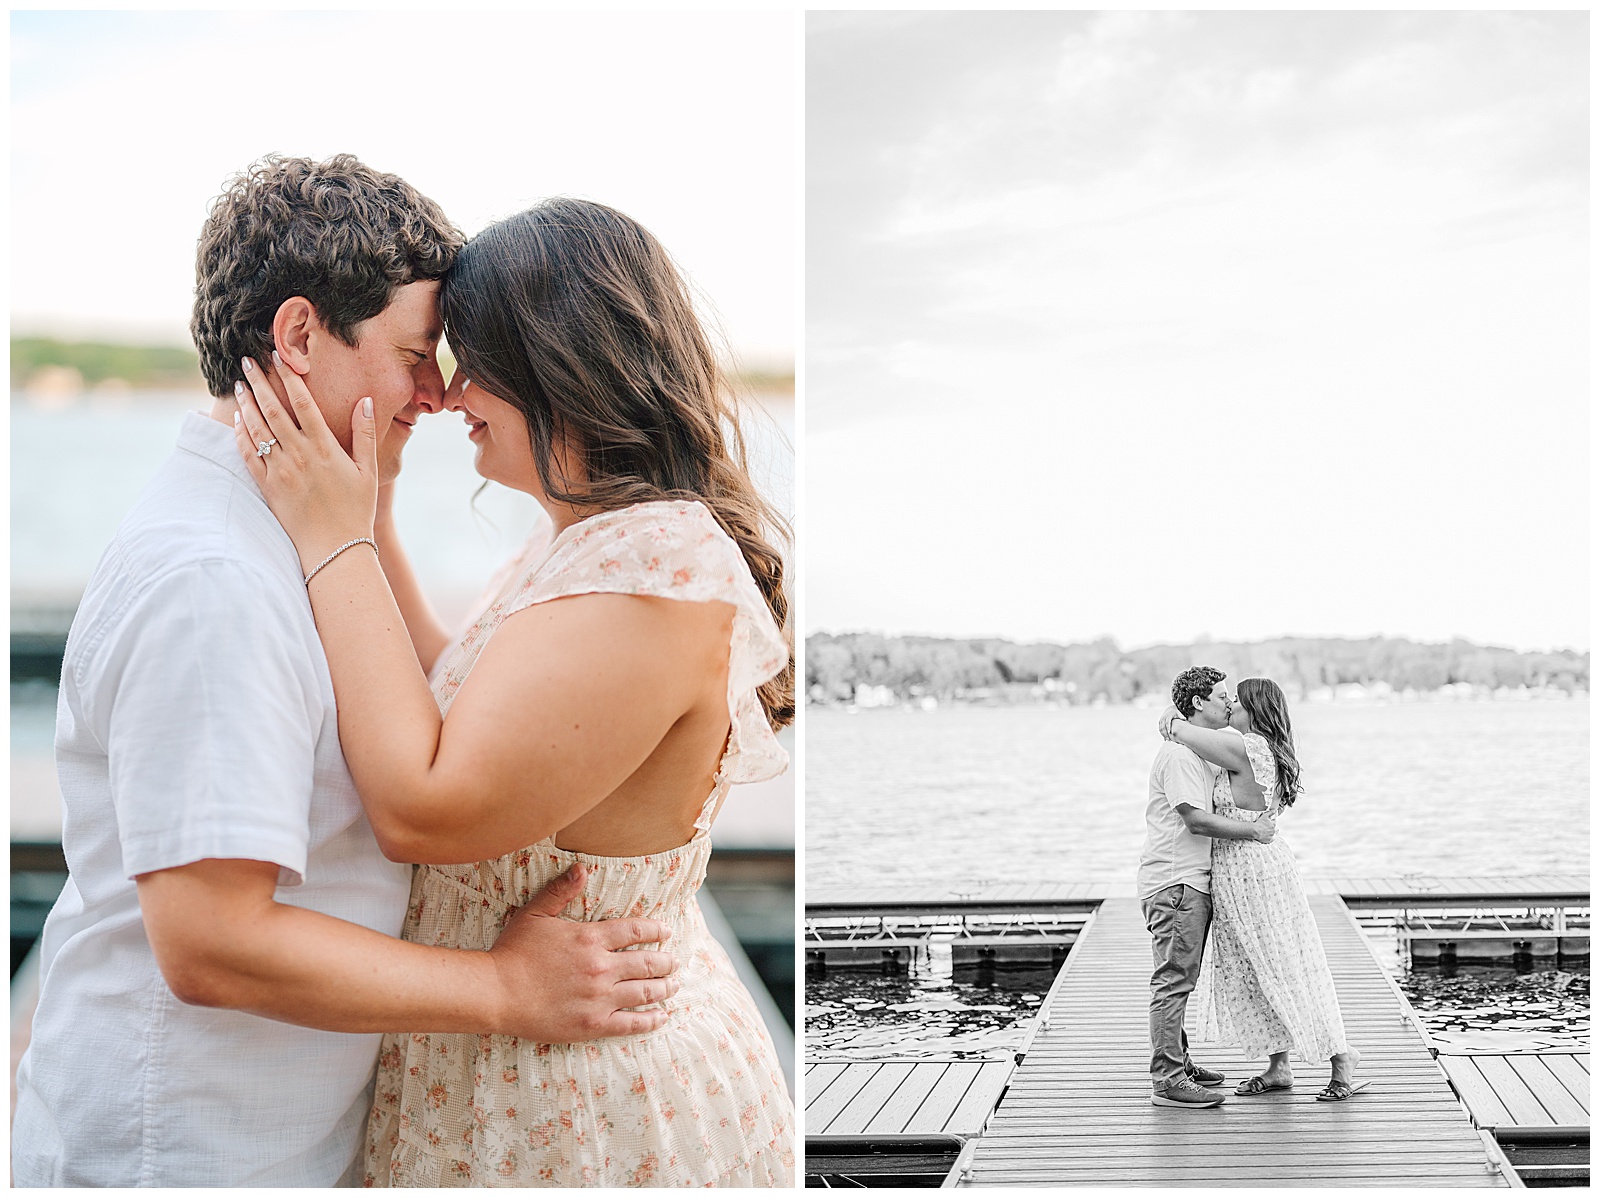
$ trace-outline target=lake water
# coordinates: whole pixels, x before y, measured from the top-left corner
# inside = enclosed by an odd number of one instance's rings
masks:
[[[157,468],[171,454],[184,412],[209,405],[205,395],[139,393],[132,395],[87,395],[61,405],[18,396],[11,403],[11,563],[13,600],[20,595],[76,600],[116,527]],[[421,418],[405,452],[405,469],[396,496],[396,519],[425,589],[445,620],[462,616],[496,567],[526,539],[540,513],[532,497],[482,480],[473,469],[474,451],[460,414],[447,412]],[[793,515],[793,404],[781,398],[756,406],[747,423],[755,482],[780,509]]]
[[[991,1058],[1018,1050],[1054,979],[1055,970],[1045,965],[950,969],[948,950],[919,954],[907,974],[891,975],[838,969],[806,980],[804,1014],[808,1057],[837,1059]],[[1588,1051],[1590,1027],[1590,972],[1587,965],[1556,968],[1546,961],[1520,970],[1507,965],[1469,964],[1443,970],[1436,966],[1410,967],[1392,951],[1382,957],[1433,1039],[1460,1052]]]
[[[1142,842],[1148,768],[1158,742],[1155,709],[1033,707],[848,710],[811,706],[806,710],[806,879],[809,888],[893,882],[948,885],[1030,880],[1132,882]],[[1302,704],[1292,712],[1307,790],[1279,824],[1307,877],[1589,873],[1589,702],[1574,701],[1479,701],[1347,706]],[[864,1059],[994,1055],[1018,1047],[1054,974],[1047,968],[952,969],[947,952],[919,953],[908,975],[892,976],[840,969],[806,981],[807,1054]],[[1435,1038],[1468,1049],[1508,1051],[1587,1046],[1589,1027],[1589,970],[1464,965],[1452,970],[1409,967],[1392,937],[1378,937],[1382,956]]]
[[[890,882],[974,884],[1034,879],[1132,881],[1142,845],[1149,766],[1158,743],[1155,709],[1137,708],[956,707],[848,711],[811,705],[806,711],[806,881],[810,887]],[[1476,701],[1367,705],[1301,704],[1292,712],[1306,791],[1279,824],[1307,877],[1589,873],[1589,701],[1544,702]]]

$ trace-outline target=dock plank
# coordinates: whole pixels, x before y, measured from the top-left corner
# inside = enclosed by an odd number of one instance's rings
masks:
[[[1580,1105],[1587,1114],[1590,1109],[1590,1077],[1584,1067],[1588,1054],[1553,1054],[1543,1058],[1547,1067]]]
[[[1514,1117],[1500,1100],[1492,1083],[1483,1074],[1472,1056],[1440,1057],[1440,1063],[1445,1069],[1462,1100],[1468,1107],[1477,1126],[1487,1128],[1515,1125]]]
[[[838,1114],[856,1095],[878,1070],[878,1063],[863,1062],[849,1065],[841,1075],[821,1094],[806,1107],[804,1118],[808,1133],[821,1134]]]
[[[860,1135],[887,1102],[896,1089],[909,1078],[914,1068],[913,1062],[882,1062],[877,1064],[876,1071],[857,1091],[850,1100],[829,1123],[825,1130],[831,1135]]]
[[[932,1132],[961,1134],[952,1128],[952,1118],[981,1069],[981,1062],[956,1062],[951,1064],[914,1115],[917,1125]]]
[[[1231,1097],[1224,1106],[1202,1111],[1174,1111],[1149,1104],[1147,1009],[1151,949],[1136,900],[1107,899],[1069,957],[1071,973],[1050,997],[1049,1029],[1040,1029],[974,1150],[963,1185],[1425,1185],[1492,1187],[1505,1183],[1488,1169],[1482,1143],[1340,898],[1328,893],[1311,899],[1352,1040],[1365,1054],[1362,1072],[1376,1085],[1348,1104],[1318,1104],[1313,1097],[1326,1073],[1302,1064],[1299,1088],[1253,1099]],[[1195,1058],[1238,1081],[1260,1067],[1224,1046],[1195,1044]]]
[[[824,1092],[827,1088],[845,1069],[845,1063],[822,1063],[820,1064],[808,1064],[804,1073],[804,1089],[807,1106]]]
[[[914,1117],[928,1095],[950,1066],[948,1062],[918,1062],[908,1077],[898,1086],[862,1131],[867,1135],[900,1135],[928,1129],[913,1126]]]
[[[1480,1055],[1473,1058],[1480,1071],[1493,1087],[1497,1096],[1519,1127],[1535,1127],[1552,1126],[1554,1122],[1538,1099],[1504,1056]]]
[[[1568,1126],[1587,1125],[1588,1112],[1541,1057],[1536,1055],[1518,1055],[1505,1058],[1511,1067],[1537,1099],[1554,1125]]]
[[[984,1062],[967,1092],[947,1121],[946,1130],[965,1135],[975,1134],[981,1130],[998,1102],[1014,1067],[1012,1061]]]

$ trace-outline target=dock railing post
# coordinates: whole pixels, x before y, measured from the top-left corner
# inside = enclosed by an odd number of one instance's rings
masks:
[[[950,1170],[940,1188],[958,1188],[972,1174],[972,1160],[977,1144],[977,1137],[973,1137],[964,1144],[954,1164]]]
[[[1507,1183],[1509,1188],[1528,1188],[1507,1157],[1492,1133],[1483,1129],[1478,1129],[1478,1134],[1483,1143],[1486,1156],[1486,1170],[1492,1174],[1498,1173]]]

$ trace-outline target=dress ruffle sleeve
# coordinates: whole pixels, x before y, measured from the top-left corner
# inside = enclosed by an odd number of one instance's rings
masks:
[[[575,524],[556,537],[549,553],[518,595],[503,606],[504,616],[537,603],[585,593],[618,593],[699,602],[723,601],[734,608],[727,691],[731,732],[718,774],[718,783],[748,783],[776,776],[786,768],[789,757],[776,738],[759,701],[756,688],[781,672],[789,660],[789,649],[739,549],[704,505],[693,501],[659,501],[605,513]]]
[[[1242,738],[1255,781],[1268,796],[1276,797],[1277,783],[1276,759],[1265,738],[1256,733],[1245,733]]]

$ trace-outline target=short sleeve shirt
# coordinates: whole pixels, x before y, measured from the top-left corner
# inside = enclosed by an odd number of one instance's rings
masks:
[[[1146,834],[1137,880],[1140,898],[1181,883],[1209,893],[1210,885],[1211,838],[1190,834],[1176,808],[1185,803],[1207,813],[1213,811],[1213,786],[1220,771],[1178,742],[1165,741],[1158,751],[1150,773],[1146,814]]]
[[[174,452],[139,499],[96,568],[69,633],[57,710],[56,758],[64,806],[63,842],[71,876],[41,935],[41,995],[28,1051],[19,1069],[13,1152],[16,1184],[104,1186],[329,1186],[338,1181],[358,1149],[380,1037],[310,1030],[233,1011],[186,1006],[161,978],[140,917],[135,876],[211,858],[262,860],[279,867],[277,901],[325,913],[393,936],[401,930],[412,870],[382,857],[341,755],[331,681],[293,548],[239,458],[231,427],[190,412]]]

